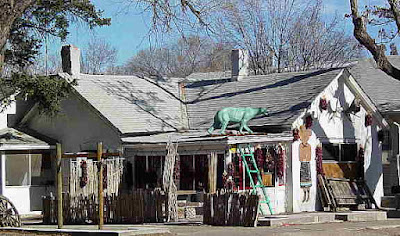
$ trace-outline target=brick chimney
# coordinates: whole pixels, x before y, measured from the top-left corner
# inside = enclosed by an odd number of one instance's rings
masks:
[[[232,70],[232,81],[238,81],[245,77],[249,75],[249,56],[247,51],[243,49],[233,49],[231,54]]]
[[[62,46],[61,54],[62,60],[62,66],[63,72],[67,73],[74,76],[79,76],[80,72],[80,49],[76,47],[73,45],[64,45],[66,46]]]

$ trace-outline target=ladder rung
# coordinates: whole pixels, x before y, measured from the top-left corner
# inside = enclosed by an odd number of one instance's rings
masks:
[[[258,173],[258,171],[256,170],[247,170],[251,173]]]
[[[253,154],[242,154],[242,156],[249,157],[253,157]]]

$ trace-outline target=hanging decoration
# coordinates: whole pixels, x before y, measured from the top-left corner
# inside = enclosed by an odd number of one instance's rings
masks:
[[[316,162],[317,174],[321,174],[322,176],[326,175],[324,173],[322,162],[323,162],[323,151],[322,146],[321,144],[316,147]]]
[[[276,156],[275,149],[271,147],[272,148],[267,149],[266,152],[266,158],[265,156],[266,162],[266,167],[265,171],[272,173],[275,172],[275,160]]]
[[[325,96],[323,96],[320,98],[320,102],[319,106],[320,104],[320,109],[323,110],[327,110],[328,106],[328,102]]]
[[[86,161],[81,161],[81,171],[82,175],[80,179],[80,187],[82,188],[86,186],[88,182],[88,178],[87,163]]]
[[[299,130],[300,129],[296,128],[292,130],[293,137],[293,141],[295,141],[299,140],[300,136],[299,135]]]
[[[363,147],[361,146],[360,145],[357,157],[358,170],[358,174],[359,178],[364,179],[364,159],[365,151]]]
[[[366,127],[371,126],[373,122],[373,118],[371,114],[367,114],[365,117],[365,125]]]
[[[180,156],[178,155],[176,155],[175,166],[174,165],[174,170],[173,174],[175,183],[178,187],[179,186],[180,174]]]
[[[276,174],[278,178],[279,182],[279,185],[284,185],[284,176],[285,168],[286,152],[282,145],[280,143],[277,147],[276,154],[277,152],[276,171],[277,171]]]
[[[107,187],[108,182],[107,175],[107,164],[104,164],[103,167],[103,189],[107,189],[108,185]]]
[[[307,129],[311,128],[311,127],[313,123],[313,119],[312,119],[311,115],[308,115],[305,120],[305,126]]]
[[[265,160],[265,156],[263,154],[263,150],[262,152],[261,148],[257,148],[254,153],[257,163],[257,166],[260,171],[262,171],[264,167]]]

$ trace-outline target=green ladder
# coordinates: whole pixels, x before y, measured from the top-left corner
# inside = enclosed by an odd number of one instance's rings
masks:
[[[269,210],[272,216],[274,214],[270,201],[270,200],[266,192],[265,186],[264,186],[260,172],[258,168],[254,157],[254,153],[253,149],[251,145],[246,146],[248,147],[239,146],[238,148],[240,152],[241,157],[245,167],[245,169],[249,178],[251,187],[251,193],[253,194],[257,194],[257,188],[261,188],[264,197],[264,201],[260,201],[260,203],[265,203],[268,205]],[[252,174],[257,174],[258,185],[254,183]],[[251,158],[250,159],[250,162],[252,165],[254,169],[250,169],[250,167],[247,161],[247,157]],[[263,215],[266,215],[261,205],[261,204],[259,206],[260,210]],[[249,149],[248,153],[246,153],[245,148]]]

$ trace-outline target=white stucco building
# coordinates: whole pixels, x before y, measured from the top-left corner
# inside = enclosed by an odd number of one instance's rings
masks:
[[[262,150],[265,162],[263,175],[275,213],[313,211],[320,209],[316,188],[316,147],[322,145],[323,168],[326,175],[335,178],[364,178],[379,205],[385,189],[390,189],[391,185],[398,184],[398,166],[384,169],[386,163],[398,163],[400,97],[396,91],[400,91],[400,82],[392,79],[376,68],[371,60],[361,61],[348,67],[302,72],[281,73],[259,76],[249,75],[244,67],[248,64],[235,59],[232,73],[221,72],[192,74],[186,78],[154,79],[138,76],[88,75],[79,73],[79,50],[72,46],[65,46],[64,52],[73,63],[64,63],[64,73],[59,74],[60,79],[77,79],[78,84],[68,99],[62,102],[60,115],[51,118],[39,113],[35,106],[25,109],[13,125],[16,129],[32,131],[62,144],[65,152],[74,152],[95,150],[97,142],[102,141],[105,151],[122,151],[126,160],[126,170],[131,177],[127,185],[131,188],[152,188],[160,185],[166,144],[171,140],[179,143],[178,150],[180,160],[178,168],[180,175],[178,186],[179,194],[194,195],[200,191],[214,191],[224,185],[223,173],[230,171],[231,166],[235,170],[231,177],[239,191],[249,189],[249,182],[237,151],[238,146],[250,144]],[[266,107],[269,111],[269,116],[260,116],[250,121],[249,125],[255,135],[236,135],[234,126],[228,127],[232,135],[209,135],[206,131],[212,124],[215,112],[225,107]],[[304,145],[310,148],[309,158],[310,176],[309,197],[304,201],[304,190],[301,186],[301,170],[302,149]],[[18,196],[8,190],[3,171],[2,182],[5,195],[10,197],[21,212],[34,209],[23,205],[23,198],[32,198],[27,192]],[[304,138],[297,140],[293,137],[293,130],[299,129],[303,125],[307,125],[309,132],[308,145],[303,143]],[[54,143],[49,141],[40,146],[40,150],[51,150]],[[31,152],[28,163],[35,163],[35,152]],[[362,162],[357,159],[360,150],[364,150],[364,158]],[[363,164],[362,174],[356,169],[359,163]],[[35,169],[27,171],[31,177],[35,175]],[[321,108],[321,99],[326,103],[326,107]],[[312,125],[305,122],[312,117]]]

